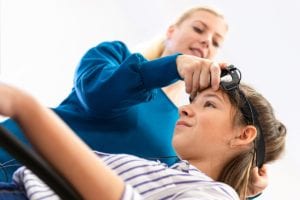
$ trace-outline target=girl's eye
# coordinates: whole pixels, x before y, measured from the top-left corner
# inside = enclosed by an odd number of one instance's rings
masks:
[[[204,30],[198,27],[194,26],[193,28],[195,32],[200,33],[198,34],[202,34],[204,31]]]
[[[207,107],[216,108],[216,107],[212,102],[208,101],[206,101],[204,105],[204,107]]]

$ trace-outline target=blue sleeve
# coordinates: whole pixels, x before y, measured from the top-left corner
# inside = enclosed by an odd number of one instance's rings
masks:
[[[122,42],[104,42],[88,51],[84,56],[81,61],[76,72],[74,84],[76,94],[85,110],[94,115],[100,117],[112,117],[125,111],[131,106],[151,100],[155,94],[157,88],[160,88],[170,84],[180,79],[176,65],[176,58],[178,54],[165,57],[150,61],[146,60],[142,55],[136,53],[132,54]]]

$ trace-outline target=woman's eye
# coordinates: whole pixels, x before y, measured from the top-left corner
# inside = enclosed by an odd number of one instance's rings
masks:
[[[200,34],[204,32],[204,30],[198,27],[194,26],[193,28],[195,32],[199,33]]]
[[[216,108],[216,107],[212,102],[208,101],[206,101],[204,105],[204,107],[207,107]]]
[[[220,46],[218,42],[214,41],[213,40],[213,45],[218,48]]]

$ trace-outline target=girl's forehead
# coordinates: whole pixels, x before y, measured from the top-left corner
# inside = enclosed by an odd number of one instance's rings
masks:
[[[223,103],[229,102],[229,98],[227,93],[221,89],[219,89],[216,91],[215,92],[212,88],[208,88],[200,92],[198,92],[195,98],[199,99],[207,97],[215,97],[219,99],[223,102],[225,102]]]

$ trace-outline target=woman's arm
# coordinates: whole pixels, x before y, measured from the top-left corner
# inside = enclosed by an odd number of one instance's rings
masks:
[[[81,60],[76,72],[74,83],[75,92],[82,106],[90,113],[98,117],[105,117],[103,118],[113,117],[127,110],[130,106],[151,100],[155,94],[155,89],[167,86],[183,78],[188,93],[195,93],[212,85],[215,90],[219,87],[221,68],[227,67],[225,63],[218,64],[206,59],[193,56],[176,54],[160,58],[150,61],[146,60],[141,54],[132,53],[127,49],[126,45],[121,42],[104,42],[88,51]]]
[[[99,158],[74,134],[70,128],[65,124],[51,111],[40,104],[32,97],[26,93],[16,88],[4,84],[0,84],[0,112],[2,115],[10,117],[16,120],[35,149],[53,165],[77,189],[84,199],[115,199],[120,199],[124,190],[125,186],[123,182],[115,173],[105,166]]]
[[[82,58],[75,75],[74,86],[76,94],[80,102],[84,109],[98,117],[114,117],[115,115],[119,115],[131,106],[147,101],[151,100],[156,93],[154,89],[166,86],[180,79],[176,66],[176,59],[177,55],[170,56],[151,61],[146,60],[141,54],[132,54],[122,42],[104,42],[89,50]]]

